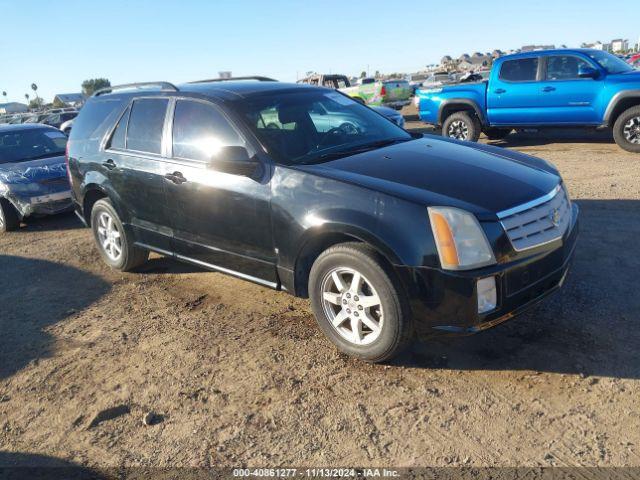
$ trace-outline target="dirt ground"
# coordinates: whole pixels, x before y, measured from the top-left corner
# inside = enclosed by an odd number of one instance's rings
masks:
[[[90,234],[71,214],[31,221],[21,231],[0,236],[0,463],[37,465],[60,461],[100,468],[131,466],[453,466],[640,466],[640,201],[640,156],[622,152],[605,132],[516,133],[495,144],[542,157],[557,164],[581,210],[581,235],[572,270],[563,290],[526,315],[477,336],[416,343],[408,353],[388,365],[369,365],[338,354],[316,327],[308,302],[216,273],[207,272],[155,256],[141,273],[123,274],[108,269],[99,259]],[[423,129],[408,110],[408,129]],[[154,411],[153,425],[144,426],[143,415]]]

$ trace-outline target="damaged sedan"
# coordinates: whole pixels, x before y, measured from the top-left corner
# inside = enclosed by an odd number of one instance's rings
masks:
[[[55,128],[37,124],[25,124],[21,125],[0,125],[0,233],[18,229],[22,220],[29,216],[54,214],[69,210],[71,206],[70,188],[66,173],[65,152],[68,137]]]

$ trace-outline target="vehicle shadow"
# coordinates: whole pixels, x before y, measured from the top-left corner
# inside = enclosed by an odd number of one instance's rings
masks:
[[[563,288],[529,312],[504,324],[473,336],[465,337],[442,337],[415,343],[412,350],[391,363],[415,368],[441,368],[461,370],[526,370],[622,378],[640,378],[640,363],[637,358],[640,347],[640,276],[640,246],[637,240],[640,236],[640,200],[584,200],[577,202],[581,209],[581,232],[571,270]]]
[[[503,139],[499,140],[489,140],[481,136],[488,144],[503,147],[512,147],[539,146],[553,144],[579,143],[596,144],[615,144],[611,130],[603,130],[599,131],[580,129],[542,129],[535,132],[529,132],[523,131],[513,132]]]
[[[38,454],[19,452],[12,452],[0,451],[0,479],[27,479],[50,480],[56,479],[83,480],[99,480],[117,477],[105,475],[93,469],[89,468],[67,461],[53,457]]]
[[[161,256],[155,256],[151,258],[144,264],[136,269],[136,272],[148,274],[179,274],[203,272],[209,271],[207,269],[188,263],[179,261],[169,257]]]
[[[23,223],[22,231],[58,231],[79,229],[85,227],[73,212],[65,212],[60,214],[40,217],[28,217]]]
[[[109,291],[110,285],[98,277],[73,267],[48,261],[0,254],[0,380],[9,377],[33,361],[37,361],[53,354],[54,347],[51,335],[44,330],[48,327],[66,318],[93,303]]]

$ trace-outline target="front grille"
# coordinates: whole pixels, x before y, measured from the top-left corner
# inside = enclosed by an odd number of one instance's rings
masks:
[[[502,224],[515,250],[520,251],[532,248],[553,241],[562,237],[566,231],[571,221],[571,207],[565,189],[559,184],[553,191],[541,198],[498,214]]]

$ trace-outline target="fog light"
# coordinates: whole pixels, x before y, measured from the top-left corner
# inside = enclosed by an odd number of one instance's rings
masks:
[[[496,308],[497,302],[497,295],[495,277],[482,278],[477,281],[477,295],[478,313],[480,314],[488,312]]]

